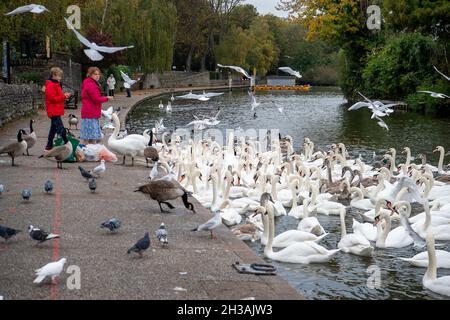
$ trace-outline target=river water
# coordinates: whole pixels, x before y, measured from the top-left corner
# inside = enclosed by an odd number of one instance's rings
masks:
[[[438,155],[431,153],[437,145],[443,146],[447,152],[450,147],[450,118],[427,116],[417,113],[397,110],[388,117],[383,118],[389,127],[389,132],[378,126],[375,120],[370,119],[370,111],[365,109],[347,111],[346,100],[337,88],[312,88],[311,92],[272,92],[256,93],[256,100],[261,103],[256,109],[256,118],[250,106],[252,101],[246,91],[233,91],[205,102],[177,99],[172,103],[173,109],[169,114],[157,107],[161,98],[148,101],[136,107],[129,115],[126,126],[133,127],[140,133],[146,128],[153,127],[156,120],[163,118],[165,127],[169,129],[181,128],[193,120],[195,115],[201,118],[215,116],[218,109],[223,108],[217,119],[221,121],[215,128],[225,133],[227,129],[272,129],[278,129],[282,135],[291,135],[294,139],[294,148],[299,151],[304,137],[309,137],[315,144],[316,148],[328,149],[332,143],[344,143],[352,157],[360,156],[370,164],[373,152],[380,156],[392,146],[399,152],[406,146],[410,147],[414,158],[419,152],[426,154],[428,161],[437,166]],[[372,258],[364,258],[339,252],[329,263],[308,265],[290,264],[267,260],[276,266],[279,274],[286,279],[302,294],[309,299],[441,299],[445,298],[423,288],[422,279],[426,269],[413,267],[397,257],[411,257],[419,252],[410,246],[402,249],[376,249]],[[340,235],[339,217],[318,215],[318,219],[329,235],[321,240],[320,244],[329,249],[336,248]],[[288,216],[276,218],[276,234],[296,228],[299,220]],[[348,208],[346,219],[347,230],[351,232],[352,219],[356,216],[354,209]],[[250,248],[263,258],[263,248],[258,242],[249,243]],[[450,269],[438,269],[438,276],[450,275]],[[444,243],[441,249],[450,250],[450,243]],[[404,161],[404,157],[398,154],[397,161]],[[165,106],[169,97],[162,97]],[[416,156],[416,163],[421,163]],[[448,156],[445,163],[450,162]]]

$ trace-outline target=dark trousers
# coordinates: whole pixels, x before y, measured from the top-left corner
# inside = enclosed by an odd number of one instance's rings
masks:
[[[51,124],[49,132],[47,144],[46,148],[50,150],[53,146],[53,141],[56,133],[57,134],[62,135],[62,133],[64,129],[64,125],[62,121],[61,116],[54,116],[52,117],[51,118]]]
[[[130,89],[126,89],[127,95],[127,97],[131,97],[131,90]]]
[[[110,88],[108,91],[108,95],[114,97],[114,89],[111,90]]]

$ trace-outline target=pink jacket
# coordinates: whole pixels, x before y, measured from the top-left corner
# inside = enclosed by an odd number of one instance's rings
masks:
[[[106,102],[109,100],[105,97],[101,96],[101,92],[100,87],[96,81],[88,77],[83,81],[82,88],[82,94],[81,92],[82,99],[81,118],[84,119],[101,118],[101,104]]]

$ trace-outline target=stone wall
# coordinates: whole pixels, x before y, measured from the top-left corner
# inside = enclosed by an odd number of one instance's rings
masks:
[[[39,86],[35,85],[10,85],[0,82],[0,127],[13,120],[36,111],[44,94],[39,90]]]
[[[143,83],[143,89],[158,88],[166,88],[185,87],[206,86],[210,86],[210,76],[209,72],[188,72],[177,71],[173,72],[165,72],[162,74],[147,74]]]

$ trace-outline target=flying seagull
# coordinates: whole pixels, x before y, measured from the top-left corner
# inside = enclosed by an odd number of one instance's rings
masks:
[[[115,52],[130,48],[134,48],[134,46],[118,47],[114,47],[100,46],[93,42],[91,42],[81,35],[66,18],[64,18],[67,24],[68,28],[72,30],[75,34],[78,39],[81,43],[89,48],[84,50],[85,54],[93,61],[100,61],[105,57],[99,52],[108,53],[115,53]]]
[[[11,16],[28,12],[34,13],[36,14],[40,14],[46,11],[50,12],[45,6],[41,5],[33,4],[29,4],[31,5],[27,5],[19,7],[12,11],[4,15]]]
[[[426,93],[431,95],[429,96],[436,98],[440,98],[444,99],[446,98],[450,98],[450,96],[447,95],[442,93],[435,93],[437,92],[422,90],[424,91],[416,91],[420,93]]]
[[[301,77],[302,79],[302,75],[297,71],[296,71],[289,67],[279,67],[278,69],[282,71],[292,75],[300,79]]]
[[[121,77],[122,75],[123,80],[131,86],[133,85],[141,79],[136,80],[132,80],[128,75],[121,71],[120,70]]]
[[[449,81],[450,81],[450,77],[448,76],[447,76],[441,72],[434,66],[433,66],[435,70]]]
[[[217,64],[218,67],[225,68],[229,68],[238,72],[242,74],[246,77],[250,79],[251,79],[251,77],[243,68],[235,66],[226,66],[219,64]]]

